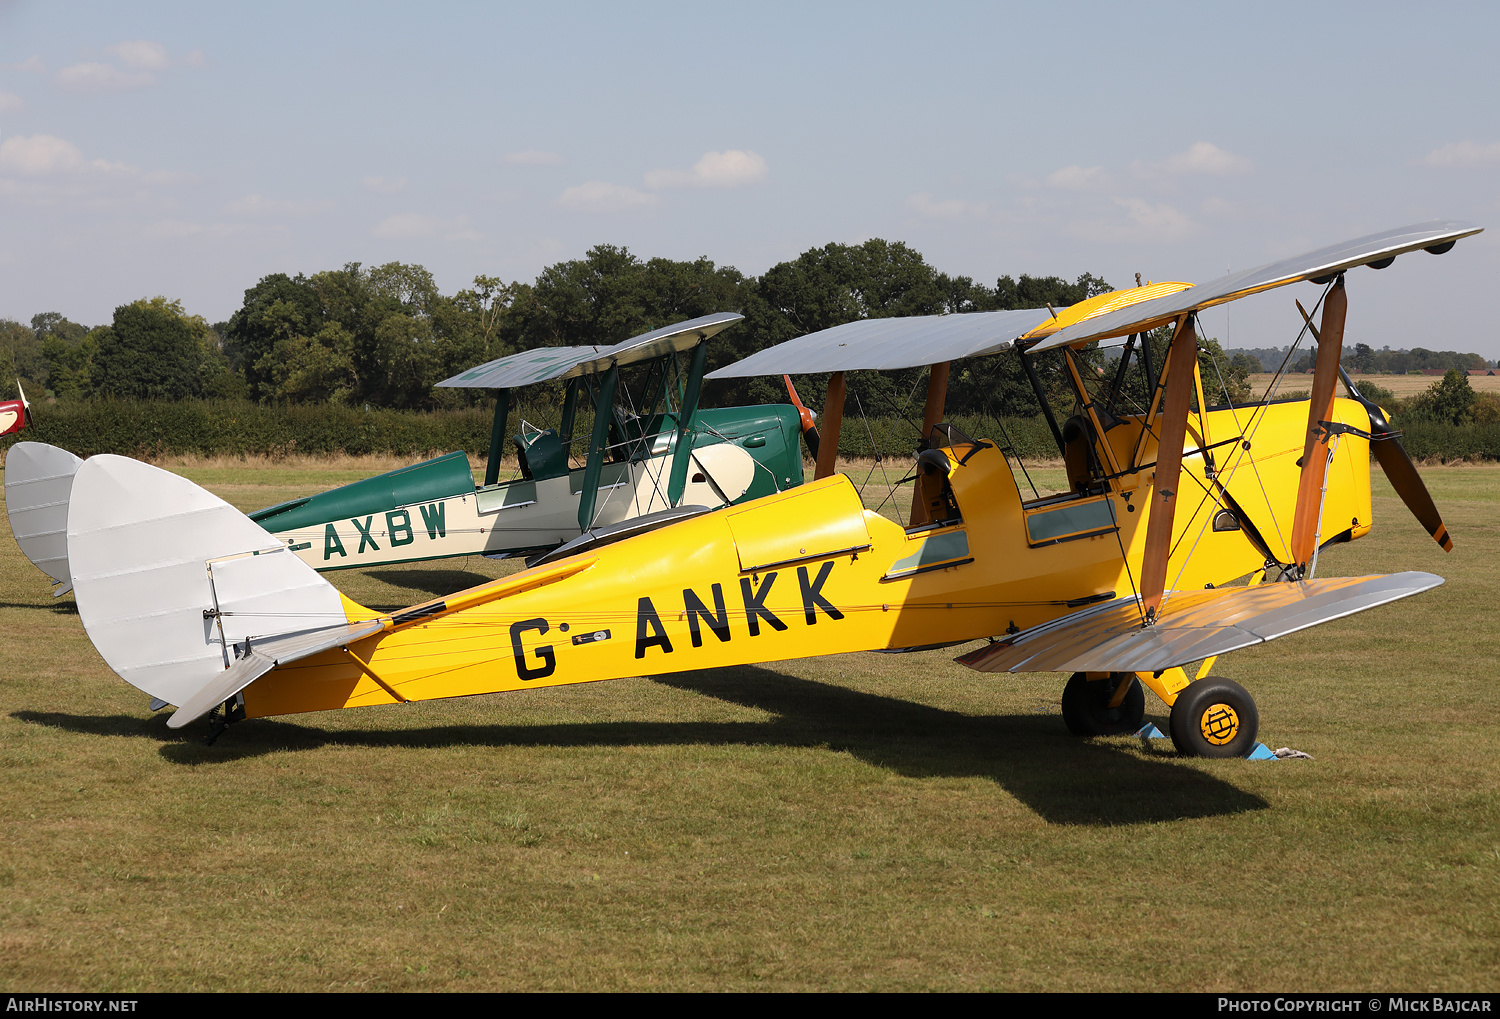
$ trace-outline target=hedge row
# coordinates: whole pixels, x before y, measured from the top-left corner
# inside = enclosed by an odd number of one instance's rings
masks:
[[[1013,448],[1024,460],[1057,459],[1059,455],[1056,443],[1045,419],[1039,415],[1033,418],[1008,417],[998,423],[994,418],[958,415],[949,422],[969,437],[992,440],[1007,449]],[[878,452],[891,456],[909,456],[918,443],[920,422],[894,418],[863,418],[846,415],[840,428],[839,455],[851,457],[871,457]]]
[[[1398,418],[1394,423],[1404,431],[1402,442],[1409,454],[1416,460],[1500,460],[1500,422],[1472,423],[1460,425],[1419,421],[1403,422]]]
[[[279,407],[240,401],[187,400],[178,402],[127,401],[69,402],[33,406],[33,422],[20,434],[8,440],[26,439],[58,445],[82,457],[111,452],[140,458],[194,453],[206,456],[391,453],[416,457],[435,451],[463,450],[480,454],[488,449],[491,413],[481,409],[432,412],[371,411],[330,405]]]
[[[187,401],[173,402],[63,402],[35,406],[32,424],[21,434],[5,438],[2,449],[21,439],[51,443],[83,456],[112,452],[146,459],[179,453],[218,456],[317,454],[390,454],[414,457],[457,449],[483,457],[489,446],[491,411],[484,408],[426,412],[362,409],[328,405],[277,407],[241,401]],[[1500,423],[1456,425],[1414,422],[1405,425],[1405,446],[1415,459],[1500,459]],[[841,456],[908,455],[919,437],[916,423],[896,418],[863,418],[851,415],[844,418],[839,444]],[[1014,448],[1024,459],[1054,459],[1058,453],[1050,431],[1043,417],[995,419],[959,416],[952,423],[970,436],[988,438]],[[555,424],[556,407],[524,407],[520,415],[539,427]],[[512,432],[519,428],[514,411],[510,423]]]

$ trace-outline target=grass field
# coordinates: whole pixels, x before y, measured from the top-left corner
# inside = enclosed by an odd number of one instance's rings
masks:
[[[1394,396],[1405,399],[1426,391],[1435,383],[1441,381],[1442,376],[1410,375],[1354,375],[1353,379],[1356,387],[1365,379],[1391,392]],[[1311,389],[1312,379],[1310,375],[1283,375],[1277,392],[1286,392]],[[1500,394],[1500,375],[1486,376],[1469,376],[1470,385],[1476,393],[1494,392]],[[1260,399],[1275,376],[1268,372],[1249,375],[1248,380],[1254,399]]]
[[[1068,737],[1056,708],[1065,676],[993,677],[954,665],[955,650],[899,656],[870,654],[240,723],[211,748],[175,731],[94,654],[69,597],[52,602],[44,579],[0,533],[0,985],[6,990],[338,990],[667,989],[872,990],[1493,990],[1500,975],[1500,696],[1491,680],[1500,643],[1500,466],[1424,470],[1456,541],[1446,557],[1378,481],[1374,534],[1323,554],[1323,575],[1426,568],[1449,578],[1437,591],[1224,658],[1215,671],[1244,683],[1259,701],[1264,742],[1311,752],[1315,760],[1264,763],[1179,759],[1166,743]],[[176,468],[246,510],[369,474],[362,463],[198,463]],[[364,604],[397,607],[498,575],[507,565],[478,559],[336,574],[331,578]],[[1147,713],[1165,730],[1166,710],[1149,695]]]

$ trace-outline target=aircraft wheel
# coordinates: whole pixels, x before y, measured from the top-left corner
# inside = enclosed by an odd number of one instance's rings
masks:
[[[1145,703],[1143,687],[1131,673],[1115,673],[1105,680],[1088,681],[1084,673],[1075,673],[1068,682],[1062,696],[1061,705],[1064,721],[1071,733],[1081,736],[1114,735],[1136,732],[1143,724]],[[1131,682],[1131,687],[1118,707],[1110,708],[1109,703],[1122,682]]]
[[[1246,757],[1254,747],[1258,730],[1258,711],[1250,694],[1237,683],[1218,677],[1210,676],[1192,683],[1179,694],[1171,710],[1169,727],[1174,746],[1184,755],[1217,758]]]

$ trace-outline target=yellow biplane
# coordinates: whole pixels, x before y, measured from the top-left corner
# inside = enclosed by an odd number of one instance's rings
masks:
[[[1145,688],[1171,707],[1170,734],[1182,753],[1242,757],[1256,745],[1257,708],[1241,685],[1208,675],[1216,656],[1426,590],[1443,582],[1429,573],[1316,579],[1319,549],[1366,535],[1371,527],[1370,462],[1372,452],[1432,537],[1451,548],[1440,517],[1383,413],[1344,378],[1349,398],[1336,398],[1349,271],[1420,249],[1440,254],[1480,228],[1447,220],[1392,230],[1197,285],[1157,284],[1106,294],[1070,308],[858,321],[766,349],[710,377],[831,373],[814,482],[610,543],[608,534],[585,535],[518,574],[387,615],[350,602],[259,526],[187,480],[122,457],[94,456],[77,469],[68,510],[67,554],[80,617],[96,647],[119,676],[176,709],[172,728],[209,715],[211,741],[230,721],[261,716],[479,694],[863,650],[913,650],[987,640],[957,660],[983,672],[1073,672],[1063,695],[1064,719],[1075,734],[1131,733],[1143,723]],[[1199,368],[1196,314],[1225,302],[1303,280],[1323,286],[1311,400],[1214,407]],[[942,423],[948,365],[958,358],[1013,351],[1042,397],[1033,359],[1051,349],[1073,383],[1077,412],[1061,424],[1047,414],[1067,466],[1068,491],[1025,500],[1002,448]],[[866,509],[849,478],[833,473],[846,370],[932,366],[910,518],[904,526]],[[1150,380],[1148,405],[1128,414],[1079,372],[1078,348],[1127,336],[1115,383],[1133,362]],[[1153,364],[1146,332],[1171,327],[1164,363]]]

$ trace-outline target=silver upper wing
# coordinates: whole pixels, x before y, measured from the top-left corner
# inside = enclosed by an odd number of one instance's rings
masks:
[[[600,346],[559,347],[535,348],[484,363],[436,384],[438,387],[509,389],[553,379],[580,363],[593,358],[607,348]]]
[[[1323,277],[1354,267],[1392,259],[1397,255],[1423,248],[1445,249],[1457,240],[1480,232],[1482,228],[1470,223],[1442,219],[1389,230],[1228,275],[1220,279],[1112,312],[1064,329],[1027,349],[1040,351],[1149,330],[1190,311],[1196,311],[1287,284]]]
[[[720,312],[660,328],[611,346],[542,347],[507,356],[475,367],[436,384],[440,387],[508,389],[550,380],[571,378],[606,370],[611,364],[627,365],[693,347],[744,318],[738,313]]]
[[[903,369],[993,353],[1009,348],[1015,339],[1051,317],[1046,308],[1024,310],[859,320],[813,333],[765,349],[707,375],[711,379],[874,369]]]

